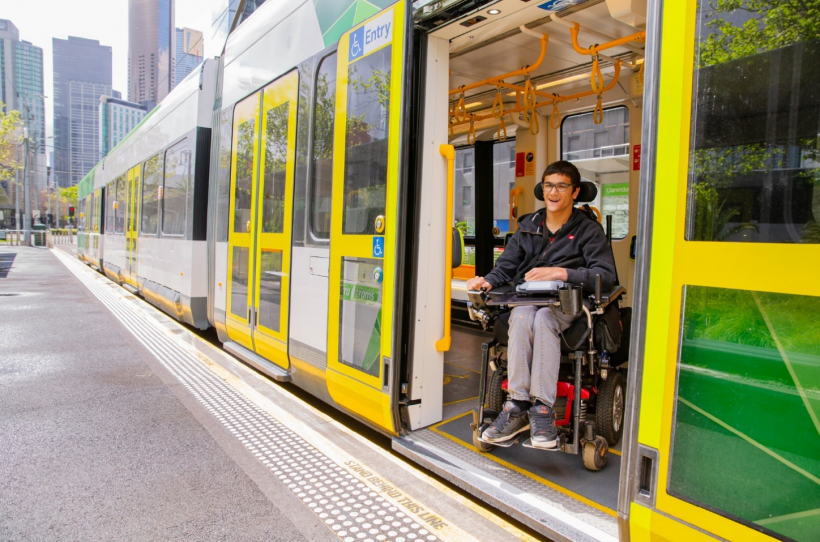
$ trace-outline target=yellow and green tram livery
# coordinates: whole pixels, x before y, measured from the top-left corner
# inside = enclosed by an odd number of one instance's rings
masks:
[[[820,3],[816,0],[419,0],[268,1],[247,15],[240,9],[220,56],[206,60],[79,184],[79,257],[177,319],[199,328],[214,327],[226,350],[276,381],[291,382],[392,438],[395,450],[555,540],[818,540],[820,536],[820,66]],[[473,321],[466,279],[489,272],[521,218],[543,206],[532,191],[548,164],[559,159],[573,161],[592,190],[587,203],[611,239],[620,282],[620,360],[594,376],[597,387],[616,390],[604,407],[596,389],[579,389],[573,410],[583,422],[611,423],[614,435],[597,470],[570,454],[546,453],[517,445],[486,450],[474,440],[474,425],[498,365],[487,357],[493,337]]]

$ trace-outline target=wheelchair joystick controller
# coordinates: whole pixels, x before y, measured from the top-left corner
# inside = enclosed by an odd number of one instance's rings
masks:
[[[601,304],[602,290],[602,278],[600,274],[596,274],[595,279],[595,300],[597,304]]]

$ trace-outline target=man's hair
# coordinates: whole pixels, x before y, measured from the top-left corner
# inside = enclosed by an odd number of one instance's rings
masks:
[[[569,178],[574,188],[580,187],[581,183],[581,176],[579,171],[575,165],[568,161],[560,160],[552,163],[547,167],[542,177],[542,183],[549,175],[556,174],[560,174]]]

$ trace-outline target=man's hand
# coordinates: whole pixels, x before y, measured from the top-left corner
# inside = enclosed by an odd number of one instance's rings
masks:
[[[467,290],[477,290],[484,289],[488,292],[492,287],[492,285],[482,277],[477,276],[472,278],[467,281]]]
[[[567,281],[567,272],[565,268],[555,267],[541,267],[537,268],[534,268],[527,272],[524,277],[526,282],[543,281],[552,281],[556,280]]]

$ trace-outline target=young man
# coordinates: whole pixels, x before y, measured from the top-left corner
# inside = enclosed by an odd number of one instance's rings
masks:
[[[542,178],[545,208],[519,218],[517,232],[512,236],[492,271],[485,277],[475,277],[466,282],[469,290],[491,289],[516,280],[535,281],[561,280],[576,285],[583,284],[586,291],[594,291],[595,275],[601,275],[603,290],[611,289],[616,280],[614,259],[602,227],[573,206],[581,185],[580,172],[568,161],[557,161],[548,166]],[[508,350],[508,391],[511,397],[496,420],[483,432],[482,439],[488,442],[504,442],[529,429],[533,446],[547,449],[556,447],[557,437],[553,407],[556,396],[560,357],[560,333],[568,328],[580,316],[568,316],[549,307],[520,306],[514,308],[510,316]]]

